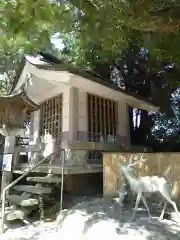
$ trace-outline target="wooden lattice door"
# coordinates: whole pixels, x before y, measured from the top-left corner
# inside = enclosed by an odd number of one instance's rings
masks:
[[[55,97],[47,100],[42,104],[41,105],[41,135],[43,135],[46,133],[44,132],[51,134],[53,138],[55,141],[55,147],[57,147],[60,145],[62,128],[62,94],[60,95]]]
[[[87,105],[88,111],[88,139],[89,141],[98,142],[102,141],[105,142],[116,142],[117,126],[118,115],[117,112],[117,106],[118,106],[117,102],[109,99],[90,94],[88,94],[88,103],[87,101],[88,107]],[[102,153],[99,151],[89,151],[88,156],[88,161],[93,161],[97,162],[97,160],[101,159],[102,161]]]
[[[111,136],[112,139],[116,140],[117,122],[117,102],[109,99],[104,98],[90,94],[88,94],[88,129],[89,141],[97,141],[97,142],[101,141],[102,137],[106,143],[108,141],[108,137]]]

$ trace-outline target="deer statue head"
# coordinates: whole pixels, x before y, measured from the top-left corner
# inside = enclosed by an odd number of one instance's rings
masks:
[[[142,163],[148,160],[144,158],[143,157],[143,153],[140,158],[139,160],[138,157],[133,155],[132,154],[129,160],[129,163],[128,164],[122,163],[120,164],[120,168],[122,171],[129,170],[127,171],[131,171],[133,170],[133,166],[138,165],[136,164]],[[134,160],[136,161],[132,162],[133,158]]]

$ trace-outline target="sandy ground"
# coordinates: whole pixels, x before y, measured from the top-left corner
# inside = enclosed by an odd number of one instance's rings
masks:
[[[146,212],[142,209],[139,210],[134,221],[130,221],[132,214],[132,209],[121,209],[117,203],[113,200],[99,198],[89,201],[84,201],[75,205],[71,210],[64,210],[59,216],[59,224],[57,233],[56,231],[56,222],[46,223],[41,224],[40,222],[36,222],[28,226],[23,226],[16,228],[16,226],[9,228],[4,234],[0,236],[0,240],[47,240],[51,239],[56,240],[58,239],[65,240],[71,239],[76,240],[89,240],[112,239],[129,240],[133,239],[142,240],[171,240],[180,239],[180,228],[175,222],[168,220],[158,221],[158,216],[153,216],[152,220],[148,220]]]

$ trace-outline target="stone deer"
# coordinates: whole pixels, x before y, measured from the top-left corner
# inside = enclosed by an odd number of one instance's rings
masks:
[[[43,144],[44,142],[44,146],[43,157],[47,157],[48,156],[52,153],[53,153],[54,149],[54,142],[51,134],[45,133],[44,137],[42,139]]]
[[[136,194],[137,194],[135,206],[134,211],[132,218],[133,221],[134,217],[141,199],[144,205],[147,210],[149,217],[149,219],[151,219],[151,215],[144,194],[147,193],[160,193],[164,201],[164,204],[159,220],[162,220],[164,216],[165,210],[167,206],[167,203],[170,203],[173,207],[178,217],[178,223],[180,226],[180,218],[178,210],[176,204],[171,198],[172,186],[171,182],[166,179],[165,177],[161,176],[150,176],[138,177],[134,174],[133,169],[132,167],[139,163],[146,161],[146,159],[145,159],[141,156],[140,160],[135,161],[134,163],[126,164],[120,164],[120,169],[123,173],[129,184],[132,191]],[[131,158],[132,160],[132,155]]]

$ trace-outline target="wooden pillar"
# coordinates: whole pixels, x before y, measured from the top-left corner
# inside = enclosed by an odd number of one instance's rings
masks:
[[[4,154],[2,170],[2,174],[1,189],[1,194],[5,187],[11,183],[13,174],[12,173],[12,164],[11,153],[13,156],[14,151],[16,136],[14,131],[13,130],[9,130],[11,131],[8,131],[8,135],[6,136],[5,137]]]
[[[118,137],[117,142],[119,142],[125,144],[127,146],[131,145],[130,144],[130,127],[129,118],[128,105],[126,103],[122,102],[118,102],[118,120],[117,133]]]
[[[62,139],[65,140],[77,140],[77,116],[78,112],[77,97],[78,91],[76,88],[72,87],[66,87],[68,88],[64,89],[63,95],[62,112]]]
[[[66,141],[67,140],[77,140],[77,127],[78,121],[77,123],[78,106],[77,102],[78,94],[78,89],[73,87],[66,87],[63,92],[62,114],[62,136],[61,147],[66,149],[65,156],[67,162],[68,160],[68,164],[72,164],[73,155],[74,151],[71,150],[68,145]]]
[[[39,144],[41,140],[40,139],[40,110],[36,110],[38,111],[34,111],[31,115],[31,122],[30,131],[31,131],[30,133],[32,140],[30,143],[30,145],[34,145]],[[35,164],[39,161],[40,155],[40,153],[36,152],[32,152],[28,153],[28,161],[31,166],[31,164]]]

